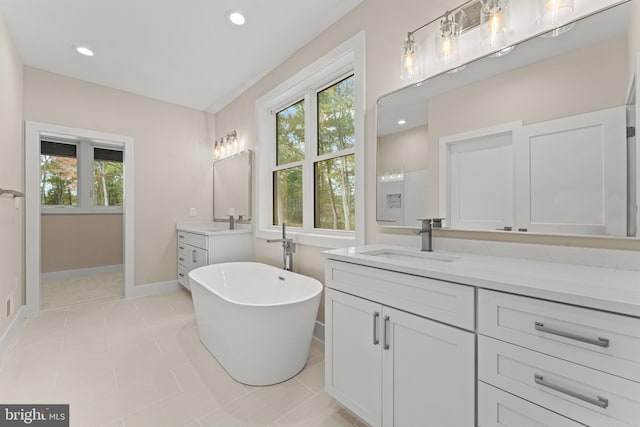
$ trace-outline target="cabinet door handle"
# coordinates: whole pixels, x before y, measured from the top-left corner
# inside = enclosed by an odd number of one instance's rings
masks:
[[[609,339],[600,337],[596,339],[585,337],[569,332],[559,330],[547,327],[541,322],[536,321],[534,325],[536,330],[539,331],[563,337],[582,342],[606,348],[609,347]]]
[[[385,316],[384,319],[383,341],[383,349],[387,351],[390,347],[387,337],[388,331],[389,320],[390,320],[389,316]]]
[[[195,263],[197,262],[197,255],[196,250],[192,250],[192,262]]]
[[[609,403],[607,398],[604,398],[600,396],[596,396],[596,398],[591,397],[559,385],[551,383],[544,379],[543,375],[538,374],[534,374],[535,383],[578,399],[591,404],[597,406],[601,408],[607,408]]]
[[[378,321],[380,314],[379,312],[374,312],[373,317],[373,345],[378,345],[379,343],[378,328]]]

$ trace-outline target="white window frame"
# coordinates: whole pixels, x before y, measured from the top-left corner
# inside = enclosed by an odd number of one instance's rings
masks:
[[[41,205],[40,212],[45,215],[54,214],[115,214],[124,212],[122,206],[93,206],[93,188],[94,148],[99,148],[123,151],[124,155],[124,145],[112,142],[90,141],[65,137],[63,138],[55,136],[43,136],[41,140],[49,142],[74,145],[76,146],[77,176],[77,191],[78,193],[76,206],[57,205]]]
[[[287,227],[287,234],[300,244],[332,248],[364,244],[365,228],[364,196],[365,192],[364,177],[364,124],[365,99],[364,88],[364,63],[365,43],[364,32],[360,32],[291,77],[261,97],[256,102],[257,133],[256,150],[255,199],[256,237],[265,239],[276,238],[281,235],[281,226],[273,224],[273,200],[272,173],[274,169],[286,168],[305,163],[303,170],[303,227]],[[334,153],[318,156],[316,151],[317,143],[316,130],[313,126],[317,105],[313,105],[316,99],[316,93],[349,76],[354,73],[355,83],[355,121],[354,126],[355,146],[353,150],[343,150],[339,155],[354,153],[355,181],[355,231],[318,229],[314,227],[314,163],[328,158],[337,157]],[[312,141],[305,141],[305,161],[292,163],[276,167],[276,144],[275,113],[305,98],[305,126],[308,134],[313,136]]]

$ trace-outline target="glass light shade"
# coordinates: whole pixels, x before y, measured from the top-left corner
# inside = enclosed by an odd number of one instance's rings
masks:
[[[509,5],[508,0],[487,0],[482,6],[480,15],[481,21],[481,33],[482,41],[492,47],[497,47],[501,45],[505,42],[507,32],[509,28]]]
[[[537,14],[538,24],[543,25],[556,24],[574,12],[574,0],[538,0],[537,7]]]
[[[413,35],[409,33],[404,41],[401,56],[401,71],[400,78],[404,81],[411,81],[420,77],[420,67],[419,46],[415,42]]]
[[[459,37],[460,25],[453,20],[453,16],[447,13],[440,23],[440,27],[436,35],[436,59],[446,64],[453,62],[458,59],[459,51]]]

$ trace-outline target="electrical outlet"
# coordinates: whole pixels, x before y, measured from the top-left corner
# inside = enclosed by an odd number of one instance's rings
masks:
[[[196,208],[190,208],[190,215],[191,217],[195,217],[196,215]]]

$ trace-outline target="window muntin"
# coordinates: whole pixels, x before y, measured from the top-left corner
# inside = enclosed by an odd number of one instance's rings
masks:
[[[78,175],[77,146],[74,144],[69,144],[45,141],[41,141],[40,167],[41,177],[40,181],[41,199],[42,206],[78,206]]]
[[[276,113],[276,141],[277,165],[281,165],[303,160],[305,157],[305,123],[304,100],[303,99]]]
[[[94,150],[93,172],[94,176],[93,183],[93,207],[112,206],[123,206],[123,200],[124,176],[123,152],[120,150],[114,150],[95,147]]]

